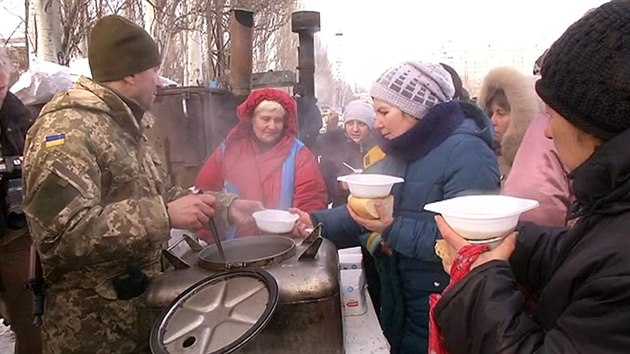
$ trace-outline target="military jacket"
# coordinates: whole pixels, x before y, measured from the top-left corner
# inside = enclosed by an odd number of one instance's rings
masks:
[[[127,265],[136,264],[151,277],[160,271],[160,252],[168,242],[170,228],[165,204],[189,192],[179,187],[172,187],[155,151],[150,147],[135,116],[127,104],[113,91],[86,78],[81,78],[72,89],[56,96],[44,107],[40,116],[28,133],[23,175],[25,190],[24,206],[31,232],[39,253],[49,286],[69,288],[97,288],[105,297],[115,297],[109,279],[125,271]],[[217,222],[225,224],[227,205],[234,197],[218,198],[217,218],[223,218]]]

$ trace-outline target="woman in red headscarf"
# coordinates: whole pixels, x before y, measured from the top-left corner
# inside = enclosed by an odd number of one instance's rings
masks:
[[[296,138],[297,132],[296,102],[285,92],[274,89],[260,89],[252,92],[246,100],[236,109],[240,122],[228,134],[224,142],[217,147],[197,176],[195,186],[200,189],[218,191],[223,190],[237,194],[244,199],[261,201],[266,208],[275,209],[286,209],[294,207],[309,211],[313,211],[325,208],[327,199],[326,187],[313,154]],[[256,228],[253,223],[249,225],[240,225],[238,231],[223,236],[226,237],[256,235]],[[209,239],[203,232],[200,237]]]

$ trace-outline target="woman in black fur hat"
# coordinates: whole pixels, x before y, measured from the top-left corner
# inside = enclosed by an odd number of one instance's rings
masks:
[[[451,272],[451,283],[432,312],[436,331],[432,333],[434,353],[630,353],[630,347],[630,198],[630,151],[627,144],[630,139],[630,0],[613,0],[589,13],[569,28],[550,48],[542,65],[541,77],[535,88],[546,105],[550,118],[545,134],[553,140],[561,161],[570,172],[576,201],[570,216],[578,221],[573,228],[551,228],[528,224],[520,224],[517,231],[492,251],[470,245],[452,230],[438,217],[438,225],[444,238],[457,253],[451,254],[452,263],[444,261],[445,270]],[[525,309],[524,297],[516,287],[520,285],[532,289],[537,296],[534,309],[529,314]]]

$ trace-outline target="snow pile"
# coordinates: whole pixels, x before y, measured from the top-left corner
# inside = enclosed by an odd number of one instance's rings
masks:
[[[87,58],[72,61],[69,66],[64,66],[50,62],[37,60],[30,63],[29,70],[23,73],[15,84],[11,87],[10,91],[14,94],[26,105],[32,105],[43,104],[49,101],[53,96],[59,92],[67,90],[78,80],[80,76],[91,77],[91,74]],[[166,87],[179,86],[176,82],[160,76],[162,86]]]

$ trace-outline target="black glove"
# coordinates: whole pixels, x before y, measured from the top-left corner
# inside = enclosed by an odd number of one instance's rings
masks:
[[[148,287],[149,281],[147,275],[143,273],[137,265],[132,265],[128,267],[126,272],[118,276],[111,281],[116,292],[118,299],[123,300],[128,300],[139,296],[145,292]]]

